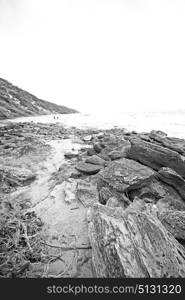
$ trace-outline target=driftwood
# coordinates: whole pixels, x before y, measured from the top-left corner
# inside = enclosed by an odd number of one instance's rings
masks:
[[[128,207],[125,211],[121,208],[111,208],[98,204],[91,208],[88,213],[89,229],[89,235],[92,248],[92,258],[95,271],[97,277],[104,277],[108,278],[112,277],[131,278],[135,277],[139,278],[148,277],[154,277],[158,278],[169,277],[185,277],[185,249],[162,224],[157,215],[157,211],[155,206],[149,204],[145,205],[141,201],[136,201]]]

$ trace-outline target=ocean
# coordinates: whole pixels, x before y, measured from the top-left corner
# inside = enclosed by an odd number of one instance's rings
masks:
[[[148,132],[152,130],[161,130],[165,132],[170,136],[182,138],[185,138],[185,111],[175,111],[171,112],[147,112],[143,113],[127,112],[112,114],[103,113],[95,114],[81,114],[83,113],[69,114],[48,115],[33,117],[27,117],[17,118],[12,121],[19,122],[32,122],[51,123],[55,123],[57,122],[65,126],[69,127],[74,126],[81,129],[95,128],[96,129],[108,129],[118,127],[124,128],[130,131],[134,130],[138,132]]]

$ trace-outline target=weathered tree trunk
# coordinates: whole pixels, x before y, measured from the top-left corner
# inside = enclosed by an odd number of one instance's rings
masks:
[[[98,204],[91,208],[88,213],[89,227],[89,235],[92,247],[93,263],[97,277],[119,277],[123,278],[126,277],[131,278],[154,277],[158,278],[167,277],[185,277],[185,249],[167,230],[162,224],[158,218],[155,206],[149,205],[145,205],[138,200],[128,207],[125,211],[121,208],[111,208]]]

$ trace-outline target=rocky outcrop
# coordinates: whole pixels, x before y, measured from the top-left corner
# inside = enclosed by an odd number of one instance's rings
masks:
[[[145,185],[130,191],[128,194],[129,199],[132,201],[137,197],[137,198],[142,199],[146,202],[151,202],[149,203],[157,204],[159,210],[174,209],[185,210],[185,203],[177,191],[171,186],[162,181],[157,177],[158,173],[156,175],[156,172],[154,177]]]
[[[113,150],[108,153],[108,157],[109,156],[111,160],[114,160],[122,158],[127,157],[127,155],[129,151],[131,146],[130,142],[122,139],[120,143],[120,146],[117,147]]]
[[[146,166],[143,165],[135,161],[130,159],[123,158],[118,161],[111,162],[104,170],[102,170],[100,174],[99,187],[104,186],[108,186],[118,192],[127,192],[129,191],[145,185],[150,181],[152,176],[154,175],[154,171]]]
[[[87,135],[83,137],[83,141],[86,142],[90,142],[93,138],[93,136],[91,135]]]
[[[164,211],[163,212],[159,214],[159,218],[161,221],[164,227],[178,240],[183,241],[185,242],[185,211],[171,210]]]
[[[150,167],[155,170],[159,170],[162,167],[168,167],[174,170],[183,177],[185,177],[185,157],[182,156],[176,152],[156,144],[150,143],[147,142],[137,138],[133,138],[129,141],[131,142],[131,146],[130,150],[128,154],[128,157]]]
[[[104,130],[100,133],[96,130],[80,130],[75,127],[68,129],[56,124],[35,124],[31,123],[17,124],[9,124],[0,128],[0,153],[2,166],[10,165],[9,156],[18,167],[18,157],[22,168],[12,173],[12,168],[5,171],[5,168],[0,169],[0,197],[5,195],[6,201],[11,191],[21,202],[26,199],[28,208],[32,190],[38,185],[38,190],[43,189],[43,201],[36,205],[38,211],[47,201],[50,212],[55,206],[56,214],[50,220],[56,230],[55,217],[58,211],[63,212],[64,222],[58,233],[62,237],[61,230],[73,243],[67,251],[76,252],[74,259],[78,261],[87,261],[87,257],[85,252],[78,257],[79,251],[88,251],[88,269],[92,270],[91,257],[91,248],[92,246],[93,266],[97,277],[185,277],[185,200],[184,157],[180,155],[180,150],[174,151],[175,140],[171,142],[165,133],[158,131],[147,133],[127,132],[121,129]],[[42,188],[42,180],[35,181],[34,186],[28,187],[29,193],[21,195],[16,191],[16,187],[29,184],[29,174],[23,171],[28,166],[38,174],[39,180],[45,172],[45,164],[42,165],[41,174],[37,173],[40,166],[40,159],[46,160],[46,154],[52,154],[51,148],[46,149],[43,141],[52,141],[53,139],[66,142],[67,148],[62,143],[58,153],[63,161],[63,155],[66,159],[49,178],[46,170],[47,181]],[[66,154],[63,150],[68,148],[68,142],[61,139],[71,139],[79,144],[78,153],[72,145]],[[71,238],[79,225],[79,219],[82,225],[76,236],[76,241]],[[73,231],[65,232],[65,225],[70,226],[73,217]],[[76,266],[74,271],[66,276],[81,276]],[[10,205],[9,201],[2,207],[6,212]],[[87,223],[86,214],[88,210],[88,221],[89,237],[87,233]],[[37,189],[34,193],[33,201],[37,200]],[[56,167],[56,156],[51,165]],[[52,233],[51,242],[55,244]],[[59,225],[63,221],[59,216]],[[58,260],[53,263],[58,265]],[[91,270],[89,276],[93,276]],[[63,210],[66,205],[67,211]],[[31,160],[28,159],[28,153]]]
[[[93,265],[96,273],[96,277],[102,277],[111,278],[115,277],[128,278],[137,277],[135,278],[149,277],[153,278],[174,277],[185,277],[185,250],[166,229],[159,220],[154,206],[141,204],[137,202],[128,207],[125,211],[121,208],[112,208],[103,206],[99,204],[90,209],[88,214],[89,228],[89,235],[92,248],[92,255]]]
[[[84,207],[91,207],[96,203],[98,203],[98,194],[96,186],[96,184],[94,184],[91,182],[90,182],[83,180],[79,180],[77,185],[76,194],[76,198],[82,203]]]
[[[64,154],[64,157],[68,159],[78,158],[77,157],[79,156],[78,153],[72,152],[68,152]]]
[[[160,179],[166,183],[171,186],[173,186],[174,189],[177,190],[177,191],[183,200],[185,200],[185,180],[177,173],[173,170],[169,168],[161,168],[158,172],[158,174],[157,174]]]
[[[34,174],[30,171],[28,169],[8,167],[1,167],[0,165],[0,191],[8,191],[12,188],[15,188],[20,186],[24,186],[29,184],[33,182],[36,178],[36,174]]]
[[[93,175],[97,173],[101,170],[102,166],[98,165],[94,165],[89,163],[81,162],[76,165],[76,169],[81,172],[88,175]]]
[[[87,158],[85,162],[88,163],[92,164],[97,165],[105,166],[106,165],[106,161],[100,157],[96,155],[92,155],[92,156]]]
[[[94,143],[93,148],[96,153],[101,153],[102,149],[102,145],[101,147],[100,143]]]
[[[162,146],[177,152],[182,155],[185,155],[185,140],[183,139],[172,137],[167,137],[167,134],[163,133],[165,132],[157,131],[153,130],[149,135],[150,139],[153,140]]]

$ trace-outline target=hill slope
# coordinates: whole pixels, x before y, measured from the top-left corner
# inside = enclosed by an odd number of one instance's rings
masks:
[[[60,106],[56,104],[39,99],[35,96],[13,85],[5,80],[0,78],[0,119],[12,118],[24,116],[39,115],[49,114],[54,113],[64,114],[77,112],[76,110],[68,108],[64,106]]]

